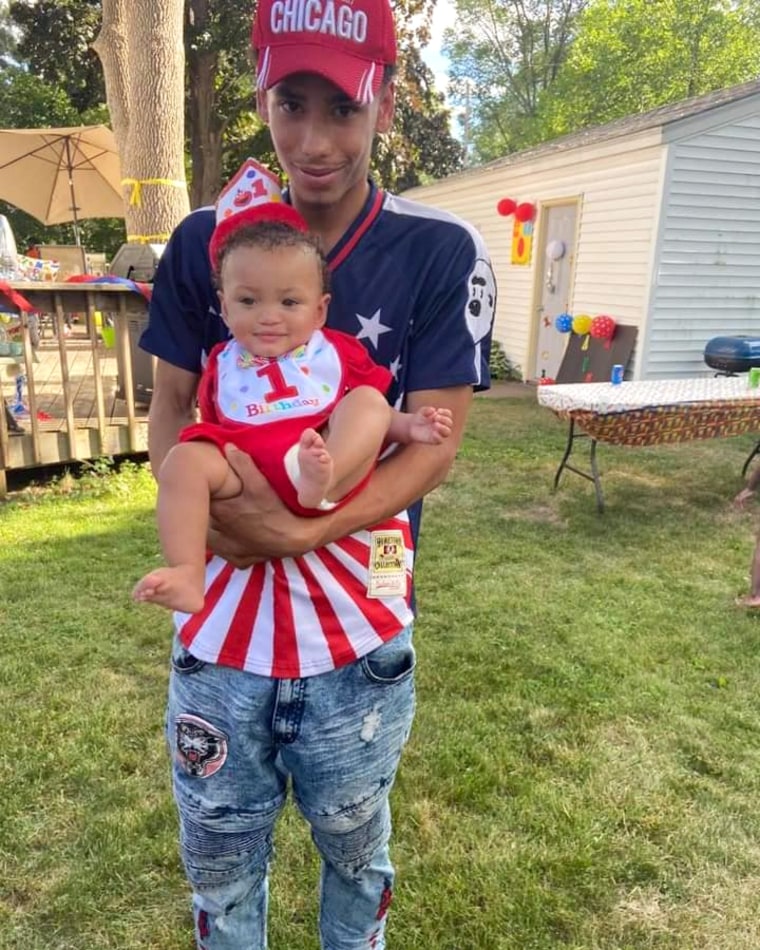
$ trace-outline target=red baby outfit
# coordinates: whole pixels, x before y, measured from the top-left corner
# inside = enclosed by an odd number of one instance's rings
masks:
[[[304,429],[324,427],[337,403],[349,391],[363,385],[370,386],[385,394],[392,381],[391,372],[373,362],[366,350],[355,338],[341,332],[326,329],[314,332],[307,343],[278,358],[260,358],[251,356],[233,339],[212,349],[200,384],[199,401],[202,422],[188,427],[180,435],[180,441],[205,440],[215,443],[223,451],[225,443],[232,443],[250,456],[286,504],[297,514],[311,516],[321,514],[320,510],[299,506],[296,489],[285,469],[284,456],[291,447],[297,444]],[[363,487],[363,482],[342,499],[342,504]]]

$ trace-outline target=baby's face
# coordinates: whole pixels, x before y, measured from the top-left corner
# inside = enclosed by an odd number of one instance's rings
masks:
[[[307,342],[314,331],[324,325],[329,297],[322,292],[320,264],[311,249],[300,246],[286,246],[270,249],[238,245],[227,254],[222,265],[220,298],[223,316],[231,332],[240,345],[254,356],[276,358]]]

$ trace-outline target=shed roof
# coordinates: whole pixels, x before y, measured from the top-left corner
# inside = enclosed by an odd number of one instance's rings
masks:
[[[754,80],[662,106],[644,113],[631,115],[560,137],[527,149],[519,151],[449,177],[526,162],[534,158],[598,143],[655,128],[669,126],[689,117],[716,109],[736,101],[760,94],[760,80]]]

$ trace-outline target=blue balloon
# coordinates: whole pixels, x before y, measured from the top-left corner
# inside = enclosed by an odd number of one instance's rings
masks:
[[[562,313],[555,320],[555,326],[558,331],[562,333],[567,333],[571,332],[572,328],[573,319],[571,315],[567,313]]]

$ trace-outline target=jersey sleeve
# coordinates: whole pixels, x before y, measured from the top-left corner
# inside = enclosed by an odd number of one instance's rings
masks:
[[[388,369],[375,363],[363,345],[350,335],[337,331],[322,330],[339,350],[345,369],[346,389],[351,390],[363,385],[370,386],[386,394],[391,385],[393,377]]]
[[[489,363],[491,336],[496,304],[496,284],[488,253],[479,236],[463,226],[452,225],[456,230],[440,248],[427,274],[410,338],[406,383],[406,392],[471,384],[477,391],[490,387]]]
[[[142,333],[139,343],[141,348],[167,362],[194,373],[201,373],[202,353],[210,350],[209,332],[210,326],[209,311],[215,304],[216,296],[211,279],[207,245],[215,222],[212,209],[203,209],[192,213],[177,226],[165,248],[158,265],[154,281],[147,328]]]

